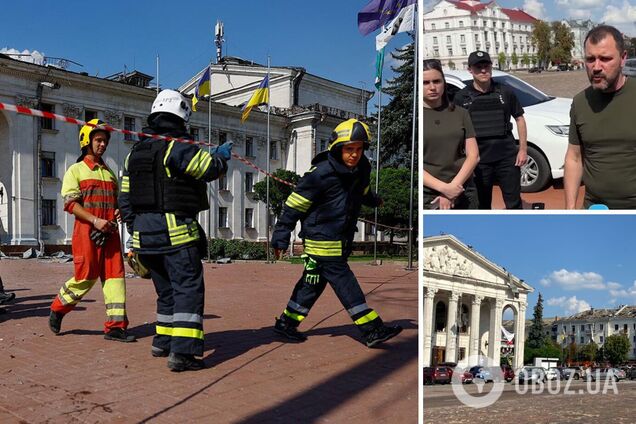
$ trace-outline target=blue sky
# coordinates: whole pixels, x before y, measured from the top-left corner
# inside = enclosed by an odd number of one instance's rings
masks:
[[[368,0],[324,0],[316,2],[286,0],[208,1],[181,1],[149,0],[129,1],[114,0],[91,5],[78,1],[52,2],[22,0],[4,4],[0,19],[1,42],[0,47],[42,52],[45,56],[66,58],[82,64],[83,68],[73,67],[69,69],[104,76],[123,71],[125,66],[152,75],[156,73],[156,54],[161,55],[160,81],[163,88],[176,88],[205,66],[216,53],[213,41],[215,24],[218,18],[225,24],[224,55],[236,56],[264,64],[270,54],[273,66],[297,66],[322,77],[372,91],[375,74],[375,33],[364,37],[357,31],[357,12],[367,4]],[[386,49],[400,47],[411,41],[407,34],[397,34]]]
[[[632,36],[636,36],[636,3],[632,0],[508,0],[502,1],[496,0],[497,4],[506,8],[520,8],[537,18],[550,21],[565,19],[589,19],[598,23],[604,22],[615,26],[624,32]],[[425,5],[438,0],[424,0]]]
[[[590,308],[615,307],[620,304],[636,305],[636,215],[451,215],[426,215],[424,219],[424,232],[425,236],[438,235],[442,232],[453,235],[486,257],[528,283],[536,290],[528,298],[527,318],[531,318],[539,291],[544,297],[544,316],[566,316]]]

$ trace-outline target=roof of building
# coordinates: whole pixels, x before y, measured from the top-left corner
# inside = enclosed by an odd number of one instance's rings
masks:
[[[497,3],[494,1],[490,1],[485,3],[475,0],[446,0],[459,9],[466,10],[474,14],[485,9],[489,6]],[[501,8],[502,12],[506,14],[510,19],[511,21],[518,22],[523,22],[534,23],[537,19],[520,9],[513,9]]]
[[[566,318],[562,318],[561,321],[580,320],[584,320],[604,318],[611,318],[615,317],[622,318],[636,318],[636,306],[632,305],[620,305],[616,308],[601,308],[603,309],[592,308],[588,310],[577,313]]]

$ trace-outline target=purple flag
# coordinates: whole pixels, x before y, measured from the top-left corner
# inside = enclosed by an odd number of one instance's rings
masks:
[[[416,3],[417,0],[371,0],[358,14],[358,27],[361,34],[365,36],[381,27],[381,26],[394,19],[401,9],[409,5]]]

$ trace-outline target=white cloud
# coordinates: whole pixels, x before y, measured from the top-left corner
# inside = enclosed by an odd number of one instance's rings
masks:
[[[621,288],[622,286],[621,284],[614,282],[608,282],[607,284],[607,288],[616,290],[617,289]]]
[[[585,311],[590,309],[590,304],[583,299],[579,299],[575,296],[568,298],[564,296],[556,298],[551,298],[546,301],[549,306],[556,306],[564,308],[566,314],[570,315]]]
[[[563,7],[571,9],[587,9],[599,7],[599,0],[556,0],[556,4]]]
[[[621,288],[622,286],[618,285],[618,287],[611,287],[609,291],[611,298],[611,302],[614,303],[618,302],[623,304],[627,304],[632,303],[636,301],[636,280],[632,285],[626,289]]]
[[[8,55],[13,58],[21,61],[43,65],[45,56],[41,53],[36,50],[32,52],[28,50],[25,50],[21,52],[17,49],[4,47],[5,48],[0,49],[0,53]]]
[[[624,0],[621,6],[619,7],[612,5],[608,5],[605,10],[605,14],[601,20],[610,25],[627,24],[632,24],[636,22],[636,5],[632,5],[626,0]]]
[[[524,0],[522,8],[523,10],[535,18],[544,20],[547,19],[547,15],[545,7],[543,1],[537,0]]]
[[[570,271],[563,269],[557,271],[553,271],[549,276],[541,280],[541,284],[545,286],[557,285],[566,290],[579,290],[583,289],[600,290],[607,288],[606,284],[604,283],[603,278],[600,274],[593,272],[586,272]]]

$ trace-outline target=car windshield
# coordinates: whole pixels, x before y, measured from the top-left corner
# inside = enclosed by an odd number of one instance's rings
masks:
[[[515,95],[519,101],[522,107],[526,107],[549,101],[554,98],[544,94],[532,86],[521,80],[507,75],[502,76],[497,76],[492,78],[499,83],[507,86],[512,89]],[[473,80],[462,81],[467,85],[472,84]]]

